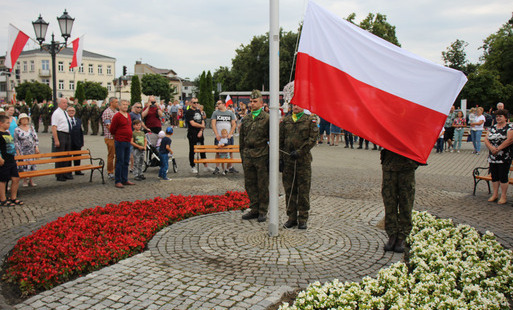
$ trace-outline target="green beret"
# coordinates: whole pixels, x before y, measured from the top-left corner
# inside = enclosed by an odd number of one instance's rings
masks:
[[[262,97],[262,95],[260,91],[255,89],[255,91],[254,89],[251,93],[251,99],[263,98]]]

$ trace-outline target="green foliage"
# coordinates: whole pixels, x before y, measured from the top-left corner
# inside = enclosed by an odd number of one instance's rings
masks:
[[[26,95],[29,88],[31,93],[33,98],[35,98],[38,102],[42,102],[44,100],[51,100],[52,96],[52,89],[47,85],[36,81],[34,82],[26,82],[22,83],[15,87],[16,92],[18,100],[26,100]]]
[[[500,81],[500,76],[498,71],[485,69],[483,65],[475,72],[468,75],[468,81],[461,93],[460,97],[468,99],[469,106],[473,106],[477,105],[485,107],[485,108],[495,106],[496,103],[500,101],[504,102],[506,109],[511,110],[513,106],[511,103],[511,99],[513,96],[513,84],[503,85]]]
[[[505,23],[496,33],[492,34],[485,39],[482,48],[484,50],[484,54],[482,58],[484,61],[484,65],[485,69],[498,71],[500,75],[500,81],[504,84],[513,84],[513,24]]]
[[[142,101],[141,94],[141,86],[139,78],[137,75],[133,75],[131,81],[131,101],[130,99],[131,105],[132,105],[137,102],[141,102]]]
[[[79,103],[82,103],[86,98],[85,92],[84,85],[82,81],[78,81],[77,86],[74,97],[78,100]]]
[[[32,104],[34,99],[30,88],[28,88],[25,95],[25,99],[24,99],[26,103],[29,107],[32,107]]]
[[[167,102],[171,99],[171,88],[169,82],[167,78],[158,74],[146,74],[141,78],[142,88],[142,93],[148,96],[151,95],[159,96],[159,97]]]
[[[210,117],[214,110],[214,95],[213,93],[214,87],[212,74],[209,70],[206,76],[206,83],[205,81],[206,89],[206,101],[200,103],[204,105],[204,110],[208,118],[209,117]]]
[[[206,93],[206,73],[204,70],[199,78],[198,89],[199,87],[199,92],[197,98],[198,96],[198,101],[202,104],[208,100]]]
[[[100,86],[102,85],[98,82],[85,81],[83,84],[85,98],[95,100],[101,100],[105,99],[108,95],[108,91],[106,87]]]
[[[466,58],[466,54],[465,49],[468,45],[468,43],[462,40],[458,39],[450,45],[446,50],[442,52],[442,58],[445,65],[456,70],[465,71],[468,62]]]
[[[360,22],[359,27],[389,42],[398,46],[401,46],[396,36],[395,27],[388,23],[386,15],[378,13],[377,14],[369,13],[365,19]],[[353,24],[357,24],[354,21],[356,14],[352,13],[345,19]]]

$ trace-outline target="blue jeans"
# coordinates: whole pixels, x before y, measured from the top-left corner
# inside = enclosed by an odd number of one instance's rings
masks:
[[[126,183],[128,180],[129,163],[130,157],[130,142],[125,142],[115,141],[116,160],[115,171],[115,183]]]
[[[165,179],[167,176],[167,172],[169,164],[169,153],[160,153],[159,155],[160,161],[160,165],[159,174],[158,176]]]
[[[437,152],[443,152],[444,144],[444,139],[439,137],[436,142],[436,148]]]
[[[474,149],[476,152],[480,152],[481,144],[481,138],[482,130],[471,130],[471,137]]]
[[[456,128],[454,132],[454,143],[453,147],[458,150],[462,149],[461,148],[462,139],[464,131],[463,128]]]

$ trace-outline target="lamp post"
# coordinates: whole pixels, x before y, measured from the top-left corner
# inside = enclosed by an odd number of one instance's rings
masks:
[[[52,74],[53,96],[53,101],[55,105],[57,102],[56,67],[56,55],[66,47],[68,38],[70,37],[72,28],[73,27],[74,19],[65,10],[62,16],[56,18],[59,23],[61,34],[65,41],[63,42],[56,42],[54,38],[54,34],[52,32],[52,41],[48,44],[44,44],[45,38],[49,23],[45,22],[40,14],[39,17],[36,21],[32,22],[37,40],[39,43],[41,50],[45,50],[51,54],[52,62]]]

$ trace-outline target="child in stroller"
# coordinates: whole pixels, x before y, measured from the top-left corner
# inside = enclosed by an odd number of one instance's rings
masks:
[[[150,131],[146,135],[147,142],[146,154],[144,164],[144,173],[148,167],[160,167],[160,160],[158,146],[159,139],[161,134],[164,138],[165,134],[162,130],[158,135]],[[178,170],[177,165],[175,159],[171,156],[173,170],[176,174]]]

